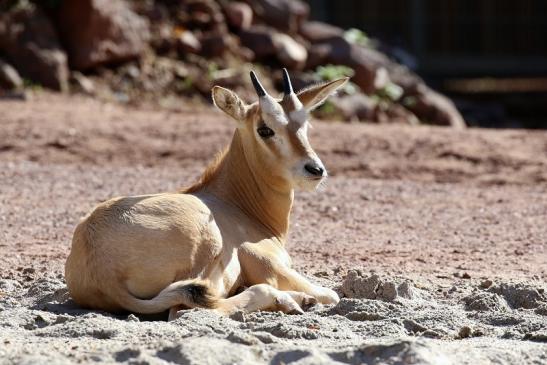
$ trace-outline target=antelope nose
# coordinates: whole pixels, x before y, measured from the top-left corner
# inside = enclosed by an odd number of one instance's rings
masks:
[[[323,176],[324,170],[325,169],[320,166],[315,164],[310,163],[306,163],[304,167],[307,172],[314,176]]]

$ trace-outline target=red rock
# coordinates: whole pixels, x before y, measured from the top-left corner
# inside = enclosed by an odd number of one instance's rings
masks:
[[[48,17],[38,8],[33,5],[24,6],[0,15],[0,51],[12,65],[14,65],[22,76],[49,88],[60,91],[68,91],[68,75],[67,58],[59,43],[56,32]]]
[[[361,121],[375,121],[376,117],[376,103],[369,97],[361,93],[356,93],[356,94],[341,96],[335,96],[331,101],[343,118],[348,121],[358,120]]]
[[[255,14],[263,20],[267,24],[285,33],[296,33],[304,21],[306,21],[309,15],[309,7],[305,2],[298,0],[255,0],[250,2]]]
[[[352,80],[357,85],[367,94],[373,93],[384,86],[378,83],[382,76],[379,71],[384,64],[391,62],[386,56],[372,49],[364,48],[350,43],[342,37],[334,37],[325,42],[312,46],[313,51],[311,51],[316,62],[348,66],[354,70],[355,74]]]
[[[307,40],[313,44],[319,42],[323,42],[336,37],[342,37],[344,34],[344,30],[338,27],[325,23],[317,21],[309,21],[302,24],[300,28],[300,34]]]
[[[251,27],[253,19],[253,12],[251,8],[248,4],[241,2],[231,2],[226,5],[224,9],[228,23],[236,29],[247,29]]]
[[[431,124],[449,126],[460,129],[466,128],[466,124],[461,115],[450,99],[443,95],[431,89],[423,83],[416,88],[415,94],[405,94],[405,100],[409,101],[406,106],[411,111],[424,123]]]
[[[273,41],[276,51],[276,55],[281,64],[286,67],[290,69],[301,69],[305,66],[307,57],[307,52],[306,48],[287,35],[282,33],[274,33],[273,37]]]
[[[112,64],[138,58],[144,49],[150,36],[147,21],[136,14],[131,10],[125,1],[119,0],[71,0],[62,2],[56,13],[56,21],[62,39],[67,49],[69,57],[69,63],[73,69],[84,70],[107,64]]]
[[[202,48],[201,49],[201,54],[206,57],[219,57],[223,55],[226,51],[230,49],[230,45],[232,41],[231,36],[227,33],[206,33],[201,39]]]
[[[239,35],[242,45],[248,48],[254,52],[256,58],[259,59],[275,55],[276,50],[274,45],[273,38],[273,34],[275,30],[271,28],[266,26],[259,26],[253,26],[246,30],[241,31]]]

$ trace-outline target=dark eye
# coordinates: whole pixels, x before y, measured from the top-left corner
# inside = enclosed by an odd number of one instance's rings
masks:
[[[271,137],[275,134],[273,130],[268,127],[264,125],[258,127],[257,132],[261,137],[266,139]]]

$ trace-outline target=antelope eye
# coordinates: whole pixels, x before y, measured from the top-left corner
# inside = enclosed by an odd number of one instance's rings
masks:
[[[257,132],[262,138],[269,138],[275,135],[275,132],[271,129],[268,127],[264,125],[258,127]]]

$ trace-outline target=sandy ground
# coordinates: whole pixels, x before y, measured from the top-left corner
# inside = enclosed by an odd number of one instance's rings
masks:
[[[152,108],[126,108],[82,98],[40,94],[26,102],[0,101],[0,320],[0,363],[126,362],[131,363],[290,363],[294,364],[341,363],[416,364],[547,363],[547,132],[475,130],[459,131],[427,127],[379,126],[315,122],[310,138],[332,175],[324,191],[298,194],[293,214],[289,250],[297,268],[316,281],[336,289],[345,298],[335,307],[316,307],[300,317],[273,313],[240,314],[226,319],[205,311],[189,311],[172,324],[133,315],[119,317],[80,310],[69,300],[61,273],[76,222],[97,203],[112,196],[174,190],[193,181],[216,151],[229,141],[234,125],[219,113],[182,107],[176,111],[159,111]]]

